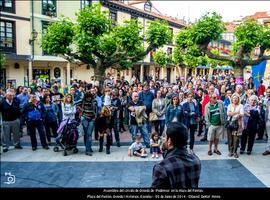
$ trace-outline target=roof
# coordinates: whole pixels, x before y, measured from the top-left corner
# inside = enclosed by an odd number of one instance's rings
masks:
[[[266,12],[257,12],[253,15],[247,16],[242,19],[244,20],[252,19],[256,20],[264,18],[270,18],[270,16],[269,12],[265,11]]]
[[[234,32],[237,26],[235,23],[231,22],[225,24],[226,32]]]
[[[129,8],[133,10],[135,10],[141,13],[143,13],[149,15],[153,17],[162,19],[167,21],[170,22],[177,24],[181,26],[186,26],[186,24],[184,20],[179,19],[168,16],[158,14],[158,13],[151,11],[153,12],[147,12],[134,6],[126,4],[122,2],[118,1],[108,1],[111,3],[119,5],[124,7]]]

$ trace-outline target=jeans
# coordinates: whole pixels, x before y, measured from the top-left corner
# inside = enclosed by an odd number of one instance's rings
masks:
[[[13,133],[13,137],[14,145],[19,145],[20,143],[20,135],[19,131],[20,125],[20,121],[21,120],[17,119],[13,121],[3,121],[2,125],[3,127],[2,140],[3,138],[2,143],[4,148],[8,148],[10,144],[11,132]]]
[[[28,121],[27,124],[31,140],[32,147],[37,147],[36,130],[37,129],[39,134],[41,143],[43,147],[47,146],[47,144],[45,134],[43,122],[42,120],[37,120],[39,121]]]
[[[162,136],[165,126],[165,120],[158,120],[154,122],[155,126],[155,131],[160,135],[158,136]]]
[[[147,129],[147,125],[145,124],[141,126],[134,125],[130,125],[130,134],[131,132],[133,142],[135,142],[136,136],[138,132],[139,130],[144,140],[145,145],[148,146],[150,145],[150,141],[149,136]]]
[[[82,118],[81,122],[83,127],[84,133],[84,141],[86,149],[86,152],[90,152],[91,151],[92,143],[92,134],[94,127],[94,121],[91,119],[87,119],[89,118],[82,117]]]
[[[194,146],[195,136],[194,137],[195,133],[195,132],[197,128],[197,124],[193,124],[189,126],[189,132],[190,136],[189,140],[190,138],[189,145],[191,150],[192,150]]]
[[[151,146],[150,151],[151,154],[156,153],[160,154],[161,152],[160,148],[158,147],[152,147]]]

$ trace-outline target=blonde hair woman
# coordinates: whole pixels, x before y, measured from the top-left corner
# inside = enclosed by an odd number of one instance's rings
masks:
[[[233,127],[228,126],[227,129],[228,141],[229,155],[230,157],[233,156],[236,158],[238,158],[237,150],[239,143],[240,136],[242,135],[242,132],[244,128],[243,118],[244,114],[244,108],[242,104],[239,102],[241,102],[240,97],[237,93],[234,93],[231,97],[231,102],[229,105],[227,109],[227,113],[228,119],[227,119],[231,124],[235,124],[235,126]]]

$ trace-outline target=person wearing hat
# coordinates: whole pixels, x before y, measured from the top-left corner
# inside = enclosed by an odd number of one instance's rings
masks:
[[[198,157],[194,154],[189,154],[186,147],[187,143],[188,135],[188,131],[187,127],[183,124],[178,122],[172,122],[168,127],[166,133],[166,140],[163,148],[165,149],[164,158],[161,162],[154,165],[152,175],[152,188],[197,188],[199,182],[201,171],[201,163]]]

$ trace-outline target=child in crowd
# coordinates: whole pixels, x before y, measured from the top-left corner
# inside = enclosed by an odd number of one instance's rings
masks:
[[[133,143],[132,144],[129,148],[128,151],[128,156],[132,156],[132,155],[144,158],[147,157],[147,151],[146,153],[145,148],[142,144],[141,141],[141,137],[142,136],[138,135],[137,134],[135,142]]]
[[[150,153],[152,154],[152,158],[159,158],[159,154],[161,154],[161,149],[160,151],[161,143],[161,139],[159,138],[159,134],[156,132],[154,132],[151,137],[150,142]]]

